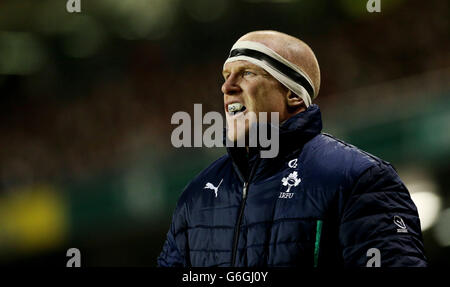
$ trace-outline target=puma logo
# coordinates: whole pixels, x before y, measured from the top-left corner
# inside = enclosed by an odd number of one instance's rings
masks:
[[[218,191],[219,187],[221,184],[223,180],[224,179],[222,179],[217,187],[215,187],[212,183],[208,182],[205,186],[204,189],[210,189],[214,190],[215,194],[215,197],[219,196],[218,195]]]

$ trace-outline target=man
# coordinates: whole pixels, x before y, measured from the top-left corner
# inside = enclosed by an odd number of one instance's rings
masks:
[[[312,50],[301,40],[276,31],[257,31],[246,34],[235,43],[223,68],[224,83],[222,87],[228,128],[226,137],[233,142],[248,135],[252,120],[235,127],[233,121],[237,117],[244,117],[251,112],[279,112],[279,154],[273,158],[261,158],[260,147],[227,147],[228,153],[203,171],[186,187],[178,202],[167,238],[158,260],[158,266],[252,266],[280,267],[284,266],[324,267],[390,266],[426,266],[419,217],[415,206],[406,188],[390,164],[355,147],[321,132],[322,125],[319,107],[311,102],[318,94],[320,83],[319,66]]]

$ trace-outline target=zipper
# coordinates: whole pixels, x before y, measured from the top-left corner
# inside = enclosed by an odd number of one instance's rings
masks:
[[[242,202],[240,208],[238,220],[235,227],[234,237],[233,242],[232,259],[231,266],[234,267],[236,262],[236,257],[238,246],[240,230],[240,227],[244,212],[245,205],[247,197],[248,191],[249,182],[250,182],[257,167],[259,163],[259,158],[255,163],[253,167],[249,176],[248,181],[245,181],[243,187]],[[242,179],[242,175],[239,174],[239,175]]]
[[[236,256],[238,245],[240,227],[244,211],[247,195],[248,182],[245,182],[243,188],[243,200],[241,204],[240,209],[238,220],[236,225],[235,228],[233,243],[232,258],[232,262],[231,266],[233,266],[234,268],[236,257]]]

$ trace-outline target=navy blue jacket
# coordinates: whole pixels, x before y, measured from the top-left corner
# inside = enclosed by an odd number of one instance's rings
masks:
[[[203,171],[187,186],[179,199],[163,249],[157,261],[158,266],[206,267],[219,266],[242,266],[275,267],[286,266],[321,267],[378,265],[377,260],[382,267],[401,266],[427,266],[418,213],[406,187],[390,164],[353,146],[321,132],[322,126],[320,110],[317,105],[311,105],[307,110],[292,117],[280,127],[280,152],[276,158],[260,158],[259,148],[251,148],[248,154],[241,148],[228,148],[228,154],[220,158]]]

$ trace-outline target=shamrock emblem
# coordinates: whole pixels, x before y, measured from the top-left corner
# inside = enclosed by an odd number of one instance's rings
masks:
[[[288,188],[286,192],[290,192],[290,188],[293,186],[296,187],[301,181],[300,177],[299,179],[297,171],[295,171],[291,173],[286,177],[282,178],[282,179],[283,186],[288,186]]]

